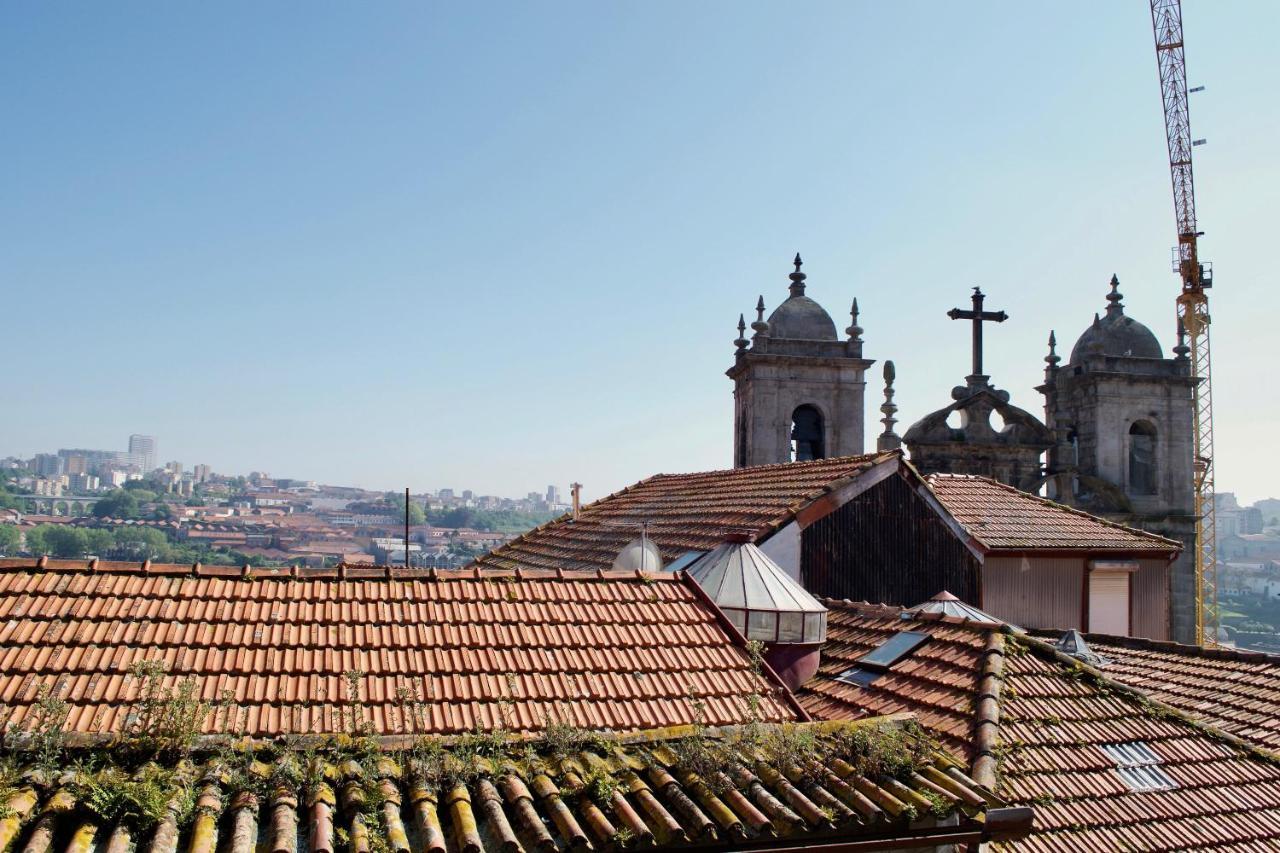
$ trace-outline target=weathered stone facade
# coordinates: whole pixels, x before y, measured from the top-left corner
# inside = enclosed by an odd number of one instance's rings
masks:
[[[1009,393],[993,386],[983,368],[982,323],[1003,321],[1008,318],[1004,311],[993,312],[984,310],[985,295],[975,286],[970,310],[954,309],[947,314],[953,319],[968,320],[973,323],[972,370],[964,385],[955,387],[952,392],[953,403],[926,416],[911,426],[901,439],[909,451],[913,465],[923,473],[948,473],[984,476],[1026,491],[1034,491],[1040,483],[1042,474],[1041,457],[1053,444],[1053,434],[1034,415],[1011,404]],[[992,423],[993,414],[1002,420],[998,426]],[[954,417],[958,418],[958,427],[948,423]]]
[[[740,317],[735,363],[726,373],[735,383],[734,467],[739,467],[863,453],[865,370],[875,362],[862,358],[861,328],[857,324],[856,300],[846,341],[838,339],[833,321],[822,307],[804,294],[806,277],[797,254],[788,297],[765,321],[763,297],[759,299],[751,341],[745,339],[746,321]]]
[[[1175,641],[1195,642],[1195,526],[1193,472],[1193,428],[1195,383],[1185,345],[1180,340],[1172,358],[1164,358],[1159,342],[1148,328],[1124,315],[1117,279],[1113,277],[1105,317],[1098,316],[1077,342],[1065,367],[1051,348],[1044,383],[1038,390],[1045,396],[1046,420],[1055,437],[1047,465],[1048,496],[1066,504],[1184,542],[1185,550],[1172,567],[1169,617]]]

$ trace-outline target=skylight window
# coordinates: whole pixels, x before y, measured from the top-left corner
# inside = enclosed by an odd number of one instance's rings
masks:
[[[707,552],[701,551],[687,551],[665,567],[666,570],[671,572],[683,570],[703,556]]]
[[[850,685],[864,688],[868,686],[884,673],[867,670],[855,666],[843,672],[836,676],[836,680]]]
[[[854,666],[835,676],[835,680],[851,685],[866,688],[895,665],[930,639],[930,635],[922,632],[908,631],[900,631],[858,659]]]
[[[931,638],[927,633],[912,631],[901,631],[857,660],[858,667],[878,672],[886,672],[902,659],[912,653]]]
[[[1117,764],[1117,772],[1121,779],[1135,792],[1145,792],[1169,790],[1177,787],[1177,783],[1160,766],[1160,758],[1147,743],[1140,741],[1121,744],[1104,745],[1099,748]]]

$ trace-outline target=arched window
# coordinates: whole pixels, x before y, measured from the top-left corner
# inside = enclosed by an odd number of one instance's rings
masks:
[[[823,417],[819,410],[811,405],[803,405],[796,408],[792,415],[791,434],[791,461],[805,461],[825,458],[825,446]]]
[[[1129,493],[1140,495],[1153,495],[1157,493],[1156,464],[1156,448],[1157,436],[1155,427],[1147,421],[1137,421],[1129,429],[1128,476]]]

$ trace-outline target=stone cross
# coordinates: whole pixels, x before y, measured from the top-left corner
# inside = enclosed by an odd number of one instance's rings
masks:
[[[948,311],[948,315],[952,320],[963,319],[972,320],[972,364],[973,376],[984,376],[982,360],[983,339],[982,322],[1002,322],[1009,318],[1005,311],[991,312],[983,310],[983,303],[985,296],[978,287],[973,287],[974,292],[972,296],[972,310],[965,310],[954,308]]]

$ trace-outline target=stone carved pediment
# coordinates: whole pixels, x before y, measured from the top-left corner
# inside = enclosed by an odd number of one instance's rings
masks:
[[[1008,393],[983,384],[975,386],[961,386],[953,389],[954,403],[926,416],[912,426],[905,434],[904,441],[910,444],[960,443],[978,445],[1024,446],[1046,449],[1054,444],[1053,433],[1032,414],[1011,404]],[[959,413],[961,427],[952,427],[948,422],[953,414]],[[998,429],[992,422],[992,413],[999,415],[1002,423]]]

